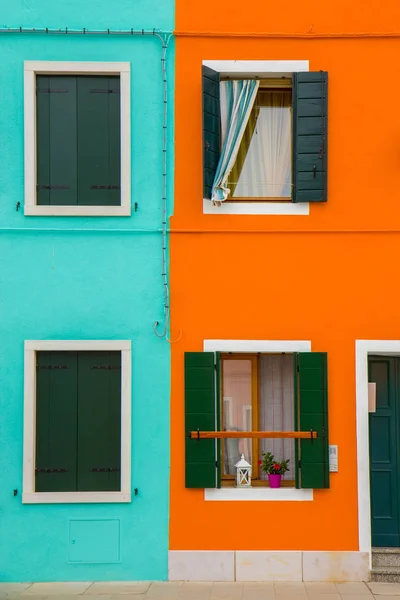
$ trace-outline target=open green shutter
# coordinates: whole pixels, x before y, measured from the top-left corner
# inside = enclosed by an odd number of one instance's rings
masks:
[[[317,433],[317,439],[305,439],[299,440],[298,458],[300,462],[298,476],[296,480],[297,486],[303,488],[329,488],[329,456],[328,423],[327,369],[327,354],[319,352],[297,353],[297,367],[295,374],[297,392],[296,396],[298,404],[297,413],[297,429],[301,431],[313,431]]]
[[[79,352],[78,357],[78,448],[77,491],[121,491],[121,352]]]
[[[186,488],[212,488],[219,487],[220,469],[219,446],[215,439],[189,439],[188,431],[214,431],[218,429],[220,407],[217,396],[218,382],[218,375],[217,364],[220,357],[211,352],[186,352],[185,357],[185,475]]]
[[[293,187],[292,198],[293,202],[322,202],[327,201],[327,120],[328,98],[328,72],[301,72],[293,74],[293,142],[292,149],[293,153],[292,168]]]
[[[121,205],[120,172],[120,77],[92,76],[81,76],[77,78],[78,100],[78,205],[100,206]]]
[[[76,491],[77,437],[76,433],[77,415],[77,352],[38,352],[36,370],[36,439],[35,492],[59,492]]]
[[[203,118],[202,122],[203,132],[203,197],[211,200],[211,191],[220,156],[220,91],[219,87],[220,79],[220,74],[212,69],[203,65],[202,68],[202,110]]]
[[[37,119],[37,205],[77,205],[77,119],[76,76],[56,76],[38,75],[36,79]]]

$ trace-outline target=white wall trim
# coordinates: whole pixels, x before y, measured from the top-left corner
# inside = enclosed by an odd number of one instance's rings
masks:
[[[293,72],[302,72],[309,71],[309,61],[307,60],[217,60],[203,60],[203,65],[207,66],[218,72],[223,76],[237,75],[238,76],[258,76],[261,78],[266,78],[269,76],[275,77],[278,75],[290,77]]]
[[[276,352],[307,352],[311,351],[311,341],[299,340],[301,341],[263,340],[233,340],[209,339],[203,341],[203,351],[208,352],[213,352],[217,351],[224,352],[236,352],[240,353],[253,352],[263,352],[267,353]]]
[[[249,61],[241,60],[203,60],[203,65],[213,69],[221,74],[221,76],[256,77],[264,78],[282,76],[291,77],[293,72],[305,72],[309,71],[309,60],[263,60]],[[288,202],[253,202],[249,201],[243,202],[222,202],[220,206],[214,206],[209,199],[203,199],[203,214],[224,215],[289,215],[306,216],[310,214],[310,210],[309,203],[305,202],[298,203]]]
[[[131,212],[131,148],[130,101],[130,62],[87,62],[55,61],[24,61],[24,129],[25,151],[25,199],[24,214],[40,216],[129,216]],[[121,206],[38,206],[36,202],[36,103],[36,74],[91,74],[102,75],[113,74],[120,75],[121,127]]]
[[[355,348],[356,352],[356,411],[357,433],[357,468],[358,490],[358,521],[359,551],[368,552],[371,560],[371,530],[370,497],[369,429],[368,406],[368,354],[400,356],[400,340],[356,340]]]
[[[204,499],[207,501],[313,501],[313,489],[283,488],[273,489],[266,487],[255,487],[247,489],[231,488],[204,489]]]
[[[292,202],[253,202],[249,201],[243,202],[222,202],[220,206],[214,206],[210,200],[203,198],[203,214],[224,215],[230,214],[231,215],[289,215],[306,216],[310,214],[309,202],[296,203]]]
[[[24,347],[24,437],[23,464],[23,486],[22,503],[30,503],[127,502],[131,502],[131,415],[132,393],[131,341],[125,340],[26,340]],[[96,351],[100,350],[121,351],[121,492],[75,492],[35,493],[35,449],[36,419],[36,352],[41,351]]]

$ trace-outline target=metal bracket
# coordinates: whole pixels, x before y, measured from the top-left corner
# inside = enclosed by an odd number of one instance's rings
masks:
[[[89,470],[92,472],[120,472],[120,468],[114,467],[116,468],[90,468]]]
[[[62,469],[42,468],[35,468],[35,473],[63,473],[68,472],[68,469],[60,468]]]
[[[313,428],[310,428],[310,435],[311,443],[313,446],[314,439],[314,435]]]

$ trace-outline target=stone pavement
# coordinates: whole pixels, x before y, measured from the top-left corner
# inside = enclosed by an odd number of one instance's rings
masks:
[[[84,582],[54,583],[14,584],[0,583],[0,600],[169,600],[375,600],[400,600],[400,584],[384,583],[287,583],[257,582],[146,582]]]

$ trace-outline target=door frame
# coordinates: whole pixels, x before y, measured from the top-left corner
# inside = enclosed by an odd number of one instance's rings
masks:
[[[356,340],[356,420],[357,442],[357,472],[358,494],[358,528],[359,552],[368,552],[370,557],[370,568],[372,563],[371,516],[370,481],[369,436],[368,389],[368,355],[395,356],[400,357],[400,340]]]

